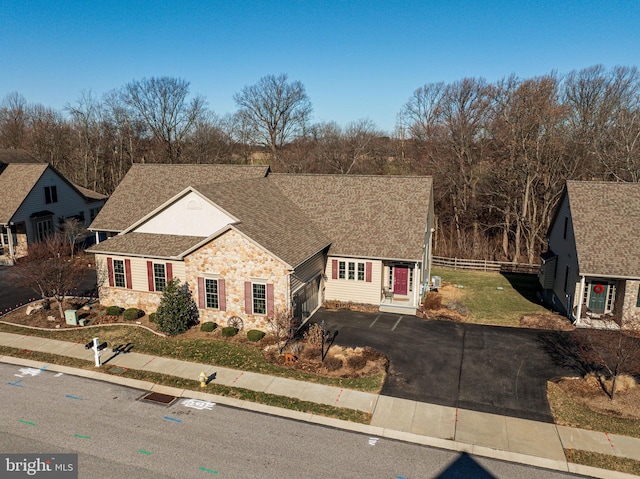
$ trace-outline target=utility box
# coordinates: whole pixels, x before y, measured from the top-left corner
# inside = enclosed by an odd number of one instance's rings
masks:
[[[68,309],[70,310],[65,310],[64,315],[65,313],[65,318],[66,324],[71,325],[78,325],[78,317],[77,310]]]
[[[432,276],[432,287],[433,289],[437,289],[441,288],[441,277],[439,276]]]

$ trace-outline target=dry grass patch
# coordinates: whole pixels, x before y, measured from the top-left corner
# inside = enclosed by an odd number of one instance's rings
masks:
[[[571,378],[547,383],[547,393],[550,406],[556,424],[640,438],[640,389],[634,379],[628,376],[617,379],[621,385],[617,390],[615,400],[611,401],[604,391],[601,380],[590,374],[585,378]]]
[[[520,319],[520,327],[552,330],[561,331],[570,331],[575,329],[575,326],[564,316],[552,313],[537,313],[533,314],[529,314],[523,315]]]
[[[564,451],[568,462],[614,471],[621,472],[629,474],[640,475],[640,461],[609,455],[586,451],[565,449]]]

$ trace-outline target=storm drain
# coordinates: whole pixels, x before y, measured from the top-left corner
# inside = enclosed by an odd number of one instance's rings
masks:
[[[177,400],[177,397],[169,395],[159,393],[155,392],[151,392],[146,394],[139,399],[141,401],[149,402],[168,406]]]

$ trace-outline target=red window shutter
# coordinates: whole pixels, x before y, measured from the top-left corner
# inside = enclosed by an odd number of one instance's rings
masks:
[[[154,275],[153,264],[151,261],[147,261],[147,265],[148,283],[148,287],[149,291],[154,291]]]
[[[205,298],[206,294],[205,289],[205,282],[203,277],[198,277],[197,282],[198,280],[198,305],[199,309],[205,309]]]
[[[226,311],[226,306],[225,285],[225,280],[223,279],[218,279],[218,294],[219,310],[222,311]]]
[[[267,307],[267,317],[271,317],[272,318],[274,314],[274,288],[273,284],[268,284],[266,285]]]
[[[366,266],[365,267],[366,271],[365,276],[366,282],[372,282],[372,262],[366,262]]]
[[[132,282],[131,267],[131,263],[130,259],[125,259],[125,264],[126,284],[126,288],[128,289],[132,289]]]
[[[334,260],[336,259],[332,260],[332,279],[337,279],[338,277],[338,260]]]
[[[112,287],[114,286],[114,278],[113,261],[111,257],[108,257],[107,260],[108,274],[109,286]]]
[[[173,279],[172,267],[172,263],[166,263],[166,279],[167,283]]]
[[[252,314],[252,283],[250,282],[245,282],[245,312],[248,314]]]

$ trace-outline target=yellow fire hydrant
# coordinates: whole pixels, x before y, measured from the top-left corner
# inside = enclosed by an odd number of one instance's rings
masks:
[[[208,378],[204,371],[202,372],[201,372],[198,378],[201,384],[201,387],[206,387]]]

